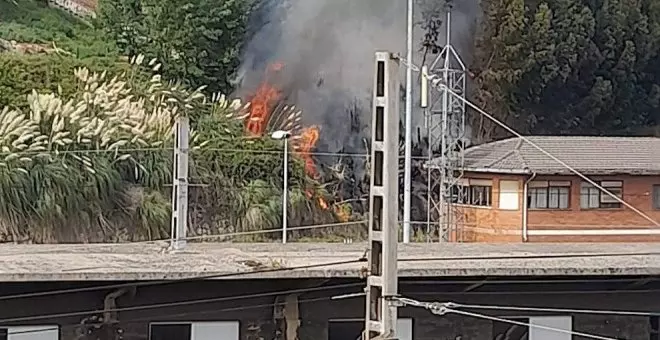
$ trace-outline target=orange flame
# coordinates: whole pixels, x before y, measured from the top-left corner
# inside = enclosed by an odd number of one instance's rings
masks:
[[[250,100],[250,111],[246,123],[246,132],[253,136],[262,136],[266,129],[271,114],[272,107],[281,97],[281,92],[275,87],[269,83],[269,78],[272,73],[281,71],[284,66],[282,63],[272,63],[266,70],[264,79],[259,86]],[[297,142],[294,146],[296,150],[296,154],[304,160],[305,164],[305,172],[311,177],[316,179],[319,175],[311,153],[319,139],[320,132],[319,128],[314,125],[303,130],[299,137],[297,135]],[[317,200],[320,207],[326,210],[329,209],[329,204],[320,196]],[[310,190],[306,190],[306,194],[309,199],[312,199],[314,193]]]
[[[264,132],[270,116],[270,110],[273,104],[281,97],[281,93],[276,88],[269,84],[269,75],[273,72],[278,72],[283,68],[283,64],[279,63],[276,63],[269,66],[264,79],[257,89],[254,95],[251,99],[250,112],[247,119],[246,128],[247,132],[253,136],[261,136]]]
[[[317,142],[319,138],[319,128],[315,126],[311,126],[303,130],[300,136],[298,151],[299,154],[303,159],[305,163],[305,169],[308,175],[309,175],[313,178],[318,178],[318,173],[314,161],[311,155],[311,150],[315,147]]]

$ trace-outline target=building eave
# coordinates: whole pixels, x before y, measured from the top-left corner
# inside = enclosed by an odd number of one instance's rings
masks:
[[[3,260],[0,264],[0,282],[93,281],[151,281],[201,278],[223,280],[256,279],[363,278],[366,262],[345,262],[361,259],[368,244],[278,244],[274,243],[246,244],[212,243],[200,244],[189,243],[183,253],[162,253],[160,245],[138,244],[40,245],[1,245],[0,250]],[[399,277],[564,276],[597,276],[660,275],[660,253],[656,252],[657,244],[492,244],[488,245],[449,243],[440,248],[433,244],[399,244]],[[343,264],[326,265],[339,262]]]

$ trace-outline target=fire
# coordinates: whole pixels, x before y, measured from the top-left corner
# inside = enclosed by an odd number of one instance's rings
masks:
[[[309,175],[313,178],[318,178],[318,172],[315,165],[314,161],[311,155],[311,150],[315,147],[318,140],[320,132],[318,127],[312,126],[303,130],[300,136],[298,147],[298,153],[305,163],[305,169],[308,175]]]
[[[269,76],[274,72],[278,72],[283,69],[283,64],[275,63],[268,68],[264,79],[257,89],[254,95],[250,101],[250,112],[247,119],[246,128],[247,132],[253,136],[262,136],[266,128],[266,125],[270,117],[270,111],[272,107],[281,97],[281,93],[273,86],[269,84]]]
[[[285,66],[281,63],[272,63],[266,70],[264,79],[259,86],[250,100],[250,111],[246,121],[246,132],[254,137],[263,136],[266,131],[269,120],[271,117],[273,108],[282,95],[280,91],[270,83],[270,76],[274,73],[281,71]],[[320,129],[316,125],[303,129],[299,136],[294,136],[294,146],[295,154],[303,160],[305,164],[305,171],[307,175],[315,179],[319,178],[319,174],[311,154],[319,139],[320,135]],[[322,209],[327,210],[331,207],[326,200],[318,196],[317,201]],[[306,194],[309,199],[313,199],[313,191],[307,189]],[[337,211],[339,217],[346,217]]]

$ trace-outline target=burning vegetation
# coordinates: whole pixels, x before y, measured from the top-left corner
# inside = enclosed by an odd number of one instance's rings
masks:
[[[263,79],[253,93],[246,99],[249,103],[249,112],[245,125],[246,134],[251,137],[261,137],[275,130],[284,130],[291,134],[291,147],[294,155],[303,161],[306,175],[316,181],[322,181],[321,174],[314,159],[313,154],[319,140],[321,132],[319,126],[313,126],[301,127],[301,113],[293,107],[284,106],[284,96],[282,90],[275,85],[278,74],[284,70],[285,65],[281,63],[271,63],[266,69]],[[317,203],[322,209],[327,210],[332,206],[335,215],[339,221],[344,222],[349,221],[351,216],[350,206],[342,202],[330,204],[322,197],[317,197]],[[313,189],[306,189],[306,196],[311,200],[314,196]],[[341,197],[335,197],[336,201],[341,201]]]

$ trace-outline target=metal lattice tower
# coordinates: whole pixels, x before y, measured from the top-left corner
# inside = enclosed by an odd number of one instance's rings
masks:
[[[430,66],[424,68],[431,77],[436,77],[455,94],[450,93],[442,87],[429,89],[428,96],[430,105],[425,108],[426,127],[429,140],[427,154],[429,158],[436,166],[428,169],[427,177],[428,183],[427,230],[429,237],[437,229],[440,241],[456,241],[461,239],[460,235],[465,223],[465,218],[455,210],[455,203],[463,202],[466,194],[460,187],[463,175],[464,159],[464,150],[466,138],[466,105],[458,96],[465,98],[466,88],[466,67],[451,43],[451,24],[452,0],[446,0],[445,8],[446,14],[446,44]]]

